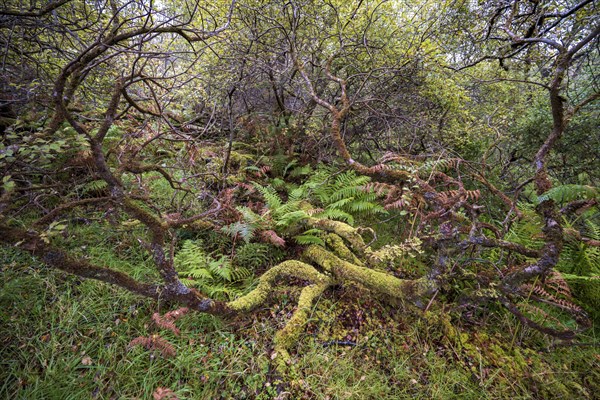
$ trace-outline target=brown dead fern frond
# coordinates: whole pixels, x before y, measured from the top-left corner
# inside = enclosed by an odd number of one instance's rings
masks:
[[[157,387],[153,393],[153,399],[156,400],[179,400],[179,399],[176,395],[171,389],[167,388]]]
[[[583,314],[584,312],[582,308],[575,303],[570,289],[566,281],[559,272],[553,271],[544,282],[538,282],[534,284],[526,284],[521,287],[530,295],[534,297],[539,301],[552,305],[570,313],[577,314]]]
[[[567,326],[558,319],[546,311],[541,308],[530,303],[522,303],[518,306],[524,310],[533,317],[536,317],[541,320],[541,323],[545,323],[549,321],[555,324],[563,329],[567,329]]]
[[[176,356],[176,351],[174,346],[169,342],[165,339],[157,335],[150,335],[152,336],[144,337],[141,336],[134,339],[128,344],[128,348],[140,345],[148,350],[161,352],[160,353],[163,358],[171,358]]]
[[[167,312],[164,316],[164,318],[173,321],[175,321],[188,313],[189,313],[189,308],[185,307],[183,307],[178,309]]]
[[[442,202],[446,204],[451,202],[472,200],[473,201],[477,201],[481,195],[480,190],[449,190],[437,193]]]
[[[268,243],[272,244],[279,247],[285,247],[286,243],[284,239],[279,236],[275,231],[271,230],[264,230],[259,233],[260,239],[265,242]]]
[[[172,331],[175,335],[179,335],[180,331],[175,325],[173,321],[164,318],[158,313],[153,313],[152,318],[153,322],[160,328]]]
[[[158,327],[172,331],[175,335],[179,335],[180,331],[176,326],[174,322],[181,317],[189,312],[189,308],[184,307],[168,312],[162,316],[158,313],[154,313],[152,316],[153,321]]]
[[[558,272],[552,270],[552,273],[546,278],[545,285],[555,291],[556,293],[561,295],[568,299],[572,299],[572,293],[569,286],[567,282],[562,275]]]
[[[389,184],[380,182],[370,182],[363,186],[363,191],[368,192],[372,192],[381,197],[390,193],[398,191],[398,187],[394,185]]]

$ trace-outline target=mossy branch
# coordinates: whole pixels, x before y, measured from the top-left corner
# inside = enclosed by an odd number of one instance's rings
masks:
[[[360,256],[363,256],[371,252],[370,248],[365,243],[362,237],[357,229],[343,222],[339,221],[323,219],[310,218],[307,222],[308,225],[314,228],[318,228],[335,234],[344,239],[349,243],[351,249]]]
[[[236,312],[249,311],[264,303],[268,297],[275,289],[275,280],[281,277],[289,277],[302,279],[317,284],[332,284],[332,280],[325,275],[319,272],[311,265],[295,260],[289,260],[283,262],[272,268],[260,277],[258,286],[252,291],[246,295],[227,303],[228,307]]]
[[[314,301],[318,297],[330,286],[330,282],[309,285],[303,288],[299,297],[297,308],[288,322],[285,327],[277,332],[275,338],[276,363],[278,372],[283,374],[287,372],[288,366],[290,359],[289,349],[296,344],[308,321],[310,310]]]
[[[378,293],[403,302],[407,301],[418,306],[422,306],[422,299],[432,293],[436,289],[435,283],[426,277],[415,280],[405,280],[397,278],[389,274],[358,266],[343,260],[332,253],[317,245],[310,245],[304,253],[304,256],[319,265],[326,271],[330,273],[338,282],[351,281],[359,284],[376,293]]]

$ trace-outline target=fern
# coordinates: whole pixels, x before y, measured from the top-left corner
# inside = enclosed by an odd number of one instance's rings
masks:
[[[231,264],[228,258],[224,255],[217,259],[213,259],[209,260],[208,265],[208,270],[211,272],[212,276],[218,280],[228,282],[232,281],[232,275]]]
[[[346,222],[351,225],[354,224],[354,217],[350,214],[344,211],[334,208],[330,208],[325,210],[314,215],[314,217],[324,219],[340,220]]]
[[[239,206],[235,208],[239,213],[241,217],[241,220],[222,227],[221,230],[233,238],[241,238],[248,244],[254,237],[256,231],[263,228],[266,223],[263,218],[263,216],[257,214],[248,207]]]
[[[103,193],[107,190],[108,186],[107,182],[103,180],[94,180],[84,184],[80,186],[81,193],[85,196],[95,196]]]
[[[222,227],[221,230],[225,233],[229,235],[234,238],[239,237],[243,239],[247,244],[253,238],[255,231],[255,227],[245,222],[237,221],[233,223]]]
[[[542,233],[543,222],[537,213],[536,213],[532,204],[524,203],[519,203],[518,208],[523,212],[523,218],[517,223],[513,225],[506,237],[506,240],[532,248],[540,248],[543,246]]]
[[[295,236],[294,238],[298,244],[303,245],[317,244],[318,245],[325,246],[324,241],[317,235],[322,232],[317,229],[312,229],[307,231],[300,235]]]
[[[254,182],[254,186],[259,193],[263,196],[269,209],[274,210],[279,209],[283,203],[278,193],[273,187],[269,186],[262,186]]]
[[[590,199],[598,197],[599,193],[597,187],[586,185],[568,184],[554,187],[538,197],[537,199],[538,203],[551,199],[557,203],[562,204],[581,199]]]
[[[292,177],[306,176],[312,173],[313,171],[312,166],[311,168],[310,164],[306,164],[306,165],[294,168],[290,173],[289,176]]]
[[[269,252],[269,246],[265,244],[257,243],[250,243],[244,245],[237,249],[236,256],[234,260],[236,265],[246,266],[249,268],[256,269],[268,263],[269,259],[268,250]]]
[[[253,275],[249,268],[238,266],[234,267],[228,257],[223,255],[216,259],[205,253],[201,246],[201,242],[190,240],[185,240],[174,258],[175,267],[182,278],[181,280],[185,285],[198,288],[210,296],[216,298],[229,299],[238,295],[241,291],[239,287],[236,283],[248,278]]]
[[[278,247],[269,244],[261,243],[251,243],[238,247],[235,257],[233,261],[236,266],[243,266],[250,269],[254,269],[269,265],[273,265],[281,261],[284,258],[285,252]]]
[[[269,210],[269,217],[278,231],[290,234],[290,228],[294,228],[310,217],[320,219],[331,219],[338,220],[353,224],[357,215],[368,215],[378,213],[387,213],[383,206],[376,203],[378,195],[369,185],[370,177],[357,175],[354,171],[336,173],[333,169],[321,166],[315,170],[311,177],[299,186],[291,188],[285,202],[272,186],[263,186],[257,183],[252,184],[263,197]],[[323,244],[322,240],[316,235],[307,231],[302,234],[293,236],[298,244]],[[232,225],[226,228],[229,233],[247,234],[242,228],[253,227],[254,219],[250,216],[243,215],[244,224]],[[267,221],[267,216],[263,214],[263,221]],[[269,229],[263,225],[262,229]],[[241,236],[249,238],[252,236]]]
[[[460,161],[460,159],[453,158],[455,159],[449,158],[451,159],[440,159],[430,160],[426,161],[417,168],[417,172],[422,178],[426,178],[432,173],[438,171],[444,172],[453,167],[456,167]]]
[[[386,213],[385,209],[380,205],[375,202],[378,196],[369,184],[371,182],[369,177],[357,175],[354,171],[348,171],[334,175],[329,169],[323,168],[318,170],[308,181],[301,186],[305,193],[312,194],[309,198],[309,202],[313,197],[325,210],[338,210],[346,213],[332,213],[321,217],[336,219],[340,217],[347,222],[355,220],[353,217],[349,218],[348,214],[357,215],[364,215],[380,213]]]
[[[279,217],[276,223],[277,226],[282,227],[289,227],[307,218],[308,218],[308,214],[302,210],[298,210],[294,211],[291,211],[284,214]]]

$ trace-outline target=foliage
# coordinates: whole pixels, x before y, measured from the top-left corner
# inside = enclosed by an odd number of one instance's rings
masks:
[[[600,248],[597,157],[599,32],[595,2],[503,1],[462,2],[234,1],[199,2],[194,0],[3,2],[0,11],[0,176],[0,218],[2,266],[2,358],[8,377],[0,388],[7,397],[64,397],[63,387],[72,387],[71,397],[203,398],[224,392],[233,398],[390,397],[476,397],[481,390],[491,397],[588,397],[597,392],[596,380],[582,376],[596,363],[588,349],[576,349],[587,359],[564,358],[577,367],[569,375],[535,351],[554,345],[545,334],[563,339],[563,344],[596,344],[583,310],[598,318]],[[226,328],[209,317],[195,315],[174,324],[182,309],[234,317]],[[350,346],[348,359],[322,348]],[[154,300],[139,302],[106,283]],[[254,319],[248,328],[240,315],[252,312]],[[175,303],[185,308],[173,311],[159,309]],[[381,337],[381,331],[392,332],[392,343]],[[115,377],[127,380],[118,389]]]
[[[236,249],[235,257],[233,261],[234,265],[245,267],[251,270],[255,271],[260,268],[263,268],[267,266],[274,265],[282,260],[284,256],[284,252],[278,247],[263,243],[246,243]]]
[[[191,313],[179,321],[180,336],[165,331],[164,336],[178,352],[174,358],[164,358],[139,347],[127,348],[135,337],[151,337],[155,332],[149,316],[156,312],[165,313],[154,302],[138,299],[123,291],[101,283],[70,278],[37,265],[11,249],[2,248],[2,258],[5,262],[0,289],[0,333],[5,345],[1,347],[0,396],[6,398],[56,398],[68,393],[72,399],[87,399],[94,395],[105,397],[151,397],[158,387],[169,387],[182,399],[230,397],[265,399],[277,397],[276,382],[269,374],[268,351],[273,330],[293,308],[288,293],[281,294],[273,307],[259,312],[254,323],[235,328],[207,315]],[[296,397],[327,398],[361,396],[368,398],[490,398],[551,398],[555,395],[571,398],[587,398],[598,390],[598,361],[594,347],[583,346],[559,347],[550,350],[537,347],[535,333],[492,314],[488,326],[467,327],[450,315],[451,330],[441,322],[448,311],[430,312],[424,318],[372,300],[358,303],[343,302],[332,296],[325,296],[315,306],[306,340],[301,341],[296,362],[302,375],[289,390]],[[517,332],[523,346],[510,347],[511,336]],[[343,289],[343,297],[355,297],[354,287]],[[354,346],[336,344],[336,340],[356,342]],[[547,339],[543,346],[552,346]]]
[[[216,259],[205,253],[202,247],[202,241],[185,240],[174,258],[174,263],[179,274],[184,278],[183,282],[190,286],[197,287],[216,298],[232,298],[241,293],[240,283],[245,280],[252,277],[252,273],[250,269],[244,266],[233,266],[228,257],[223,255]]]
[[[543,194],[537,197],[537,201],[540,202],[548,200],[552,200],[559,204],[565,204],[576,200],[585,199],[592,199],[600,196],[597,188],[587,185],[567,184],[569,185],[559,185],[552,188]]]

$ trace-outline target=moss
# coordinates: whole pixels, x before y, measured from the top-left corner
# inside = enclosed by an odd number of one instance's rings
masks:
[[[289,349],[297,343],[299,337],[308,321],[310,311],[314,300],[324,292],[329,286],[329,282],[310,285],[304,288],[299,296],[298,305],[296,310],[284,328],[278,331],[275,337],[276,364],[278,371],[283,374],[287,372],[287,367],[290,361]]]
[[[326,231],[334,233],[345,240],[350,244],[350,248],[356,252],[360,256],[370,253],[371,249],[365,244],[363,239],[357,229],[343,222],[331,220],[310,218],[307,222],[308,225],[312,227],[322,229]]]
[[[215,228],[215,224],[209,221],[205,220],[197,220],[187,225],[187,227],[191,229],[192,230],[199,230],[201,231]]]
[[[314,267],[302,262],[294,260],[288,260],[272,268],[260,277],[258,286],[251,292],[237,299],[227,303],[228,307],[237,312],[250,310],[264,303],[274,289],[275,280],[280,277],[292,277],[310,281],[316,284],[330,284],[331,282],[327,276],[318,272]]]
[[[152,233],[154,243],[161,243],[164,241],[164,237],[168,228],[166,222],[160,220],[160,219],[144,209],[141,205],[138,204],[133,200],[127,197],[123,199],[123,206],[129,214],[140,221],[150,229]]]
[[[358,283],[367,288],[375,292],[395,299],[411,301],[416,304],[420,303],[422,298],[430,294],[434,288],[434,283],[425,277],[417,280],[403,280],[382,272],[371,270],[367,268],[358,266],[343,260],[332,253],[317,245],[312,245],[307,248],[304,253],[305,257],[318,264],[326,271],[332,274],[337,280],[342,281],[347,280]]]
[[[331,233],[326,236],[325,241],[327,245],[331,248],[334,253],[342,259],[358,266],[364,266],[363,264],[352,252],[344,243],[342,238],[336,234]]]

